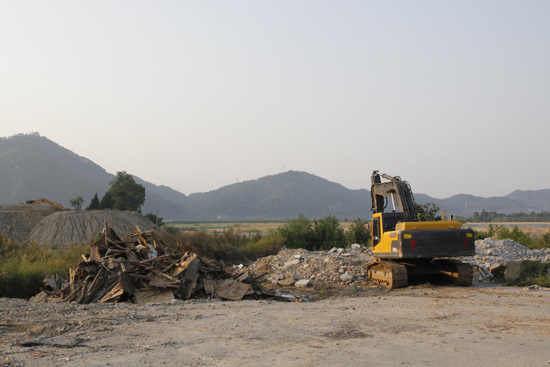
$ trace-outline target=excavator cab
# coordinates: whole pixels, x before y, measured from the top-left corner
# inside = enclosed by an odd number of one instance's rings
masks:
[[[371,227],[372,235],[372,246],[374,247],[378,245],[381,240],[383,234],[387,232],[394,231],[396,227],[397,223],[405,221],[405,214],[402,212],[392,212],[390,213],[379,213],[374,215],[373,218]]]

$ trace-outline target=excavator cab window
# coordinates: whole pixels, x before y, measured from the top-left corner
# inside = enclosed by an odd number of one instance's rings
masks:
[[[405,218],[405,213],[401,212],[393,212],[391,213],[383,213],[382,216],[384,232],[393,231],[395,231],[395,226],[396,228],[397,223],[402,222]]]
[[[379,218],[373,218],[372,225],[372,243],[373,247],[377,245],[380,241],[380,222]]]

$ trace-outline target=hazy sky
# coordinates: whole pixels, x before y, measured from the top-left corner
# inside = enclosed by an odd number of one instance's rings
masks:
[[[186,194],[209,191],[239,181],[255,179],[287,170],[306,171],[353,189],[370,188],[370,174],[374,169],[407,179],[415,192],[443,198],[462,193],[484,196],[503,196],[514,190],[550,189],[549,147],[550,125],[550,1],[439,1],[283,1],[46,1],[0,0],[0,136],[36,132],[113,172],[124,170],[153,183],[167,185]]]

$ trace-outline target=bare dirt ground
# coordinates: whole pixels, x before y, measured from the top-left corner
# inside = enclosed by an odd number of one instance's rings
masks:
[[[17,299],[0,299],[0,366],[336,366],[550,366],[550,291],[490,286],[476,284],[472,287],[458,287],[423,285],[394,290],[348,288],[346,296],[332,297],[309,303],[288,303],[265,301],[222,302],[218,301],[178,301],[168,304],[98,304],[82,305],[61,303],[39,304]]]

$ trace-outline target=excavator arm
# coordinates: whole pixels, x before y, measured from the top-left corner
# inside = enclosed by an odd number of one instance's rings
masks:
[[[26,204],[35,204],[35,205],[43,203],[54,206],[57,206],[64,210],[68,210],[60,204],[61,203],[51,201],[47,199],[41,198],[43,199],[31,200],[26,201]]]
[[[396,212],[403,212],[405,215],[405,221],[416,221],[418,220],[415,208],[415,202],[413,194],[409,184],[405,181],[401,180],[399,176],[395,176],[395,177],[384,174],[379,174],[378,171],[373,171],[371,178],[371,188],[372,206],[371,211],[374,213],[383,213],[388,203],[388,198],[392,199],[393,211]],[[384,178],[387,182],[382,182],[382,178]]]

